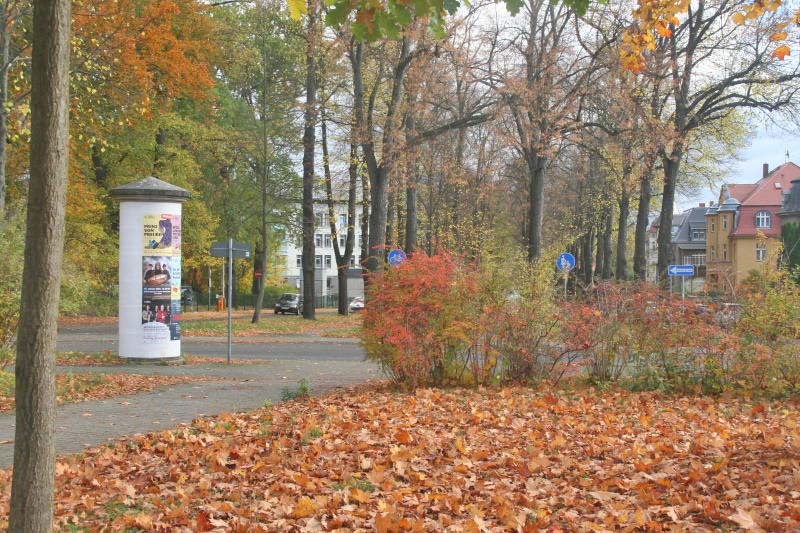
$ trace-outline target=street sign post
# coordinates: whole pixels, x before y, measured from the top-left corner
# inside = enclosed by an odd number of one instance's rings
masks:
[[[226,242],[215,242],[211,244],[210,255],[213,257],[228,257],[229,253],[231,254],[233,258],[250,258],[250,247],[248,244],[244,243],[233,242],[232,239]]]
[[[232,313],[231,309],[232,299],[232,284],[233,262],[233,258],[249,258],[250,254],[250,248],[248,244],[244,243],[235,243],[230,237],[227,242],[218,242],[212,243],[210,255],[214,257],[224,257],[228,259],[227,264],[228,274],[227,309],[228,307],[227,320],[228,331],[227,334],[227,363],[231,364],[232,346]],[[223,288],[223,294],[225,293]]]
[[[396,266],[404,262],[407,258],[406,253],[401,249],[394,249],[388,253],[387,260],[390,266]]]
[[[688,276],[694,276],[695,272],[695,268],[694,265],[669,265],[667,273],[670,277],[670,292],[671,294],[672,281],[672,277],[681,277],[681,287],[682,299],[685,299],[685,278]]]
[[[562,271],[564,275],[564,296],[566,300],[567,294],[567,287],[569,272],[575,267],[576,263],[575,257],[569,252],[565,252],[560,254],[556,261],[556,265],[558,269]]]

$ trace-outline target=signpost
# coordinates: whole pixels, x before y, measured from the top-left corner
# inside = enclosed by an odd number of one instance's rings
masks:
[[[397,266],[403,262],[407,259],[406,253],[401,249],[394,249],[388,253],[387,260],[390,266]]]
[[[233,239],[229,238],[227,242],[218,242],[212,243],[210,254],[213,257],[227,257],[228,269],[228,289],[227,302],[228,306],[227,323],[227,363],[231,364],[232,344],[232,316],[231,305],[232,301],[233,261],[234,258],[249,258],[250,254],[250,248],[248,244],[244,243],[234,243]]]
[[[556,261],[556,267],[564,273],[564,294],[565,300],[567,297],[567,285],[569,273],[575,266],[576,262],[575,258],[570,252],[565,252],[560,254]]]
[[[695,272],[695,268],[694,265],[669,265],[667,271],[670,281],[670,294],[672,291],[672,277],[681,277],[681,286],[682,300],[685,299],[685,278],[688,276],[694,276]]]

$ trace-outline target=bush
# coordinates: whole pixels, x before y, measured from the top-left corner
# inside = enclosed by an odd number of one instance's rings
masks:
[[[502,381],[537,381],[550,378],[558,379],[565,374],[569,357],[555,340],[562,317],[551,300],[552,285],[541,281],[552,273],[523,265],[501,268],[480,268],[446,254],[431,257],[418,253],[402,264],[371,278],[368,285],[368,299],[362,336],[369,358],[380,363],[384,371],[396,382],[410,388],[432,385],[482,385]],[[503,278],[503,272],[513,274]]]
[[[584,376],[595,384],[614,383],[636,390],[658,390],[671,393],[720,393],[733,390],[773,395],[798,392],[800,384],[800,290],[784,275],[770,278],[742,302],[741,317],[732,329],[719,325],[710,307],[693,300],[680,300],[651,284],[603,283],[592,287],[578,301],[556,302],[552,265],[543,260],[537,265],[486,265],[483,269],[448,255],[427,256],[417,253],[405,263],[371,278],[362,336],[369,358],[376,361],[395,382],[408,388],[445,385],[477,386],[500,382],[555,383],[565,377]]]

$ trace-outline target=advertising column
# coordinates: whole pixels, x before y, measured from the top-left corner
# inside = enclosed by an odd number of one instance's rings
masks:
[[[154,178],[150,177],[113,189],[111,194],[120,201],[119,317],[119,357],[135,359],[172,359],[180,357],[181,269],[182,203],[190,197],[190,192]]]

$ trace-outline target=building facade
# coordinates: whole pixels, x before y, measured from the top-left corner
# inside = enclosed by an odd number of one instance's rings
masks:
[[[695,277],[704,277],[706,273],[706,242],[707,236],[706,205],[702,202],[698,207],[690,208],[680,215],[678,227],[672,231],[672,260],[674,264],[695,266]]]
[[[347,221],[347,204],[342,202],[337,204],[334,210],[336,235],[332,234],[327,203],[315,204],[315,276],[316,296],[330,296],[338,294],[338,272],[333,244],[333,239],[337,237],[340,250],[343,254],[345,248],[348,223],[353,223],[355,240],[347,271],[348,281],[348,297],[364,296],[363,272],[360,265],[360,252],[362,243],[361,228],[361,206],[357,204],[355,221]],[[302,290],[302,239],[300,235],[287,232],[279,252],[279,260],[284,267],[283,276],[287,284]]]
[[[789,161],[770,172],[765,164],[761,180],[751,184],[724,184],[721,188],[718,205],[710,207],[706,212],[707,240],[707,284],[709,289],[724,292],[735,292],[737,286],[749,276],[752,271],[761,269],[765,261],[772,260],[781,235],[781,221],[777,214],[781,209],[784,190],[788,190],[792,180],[800,178],[800,167]]]

